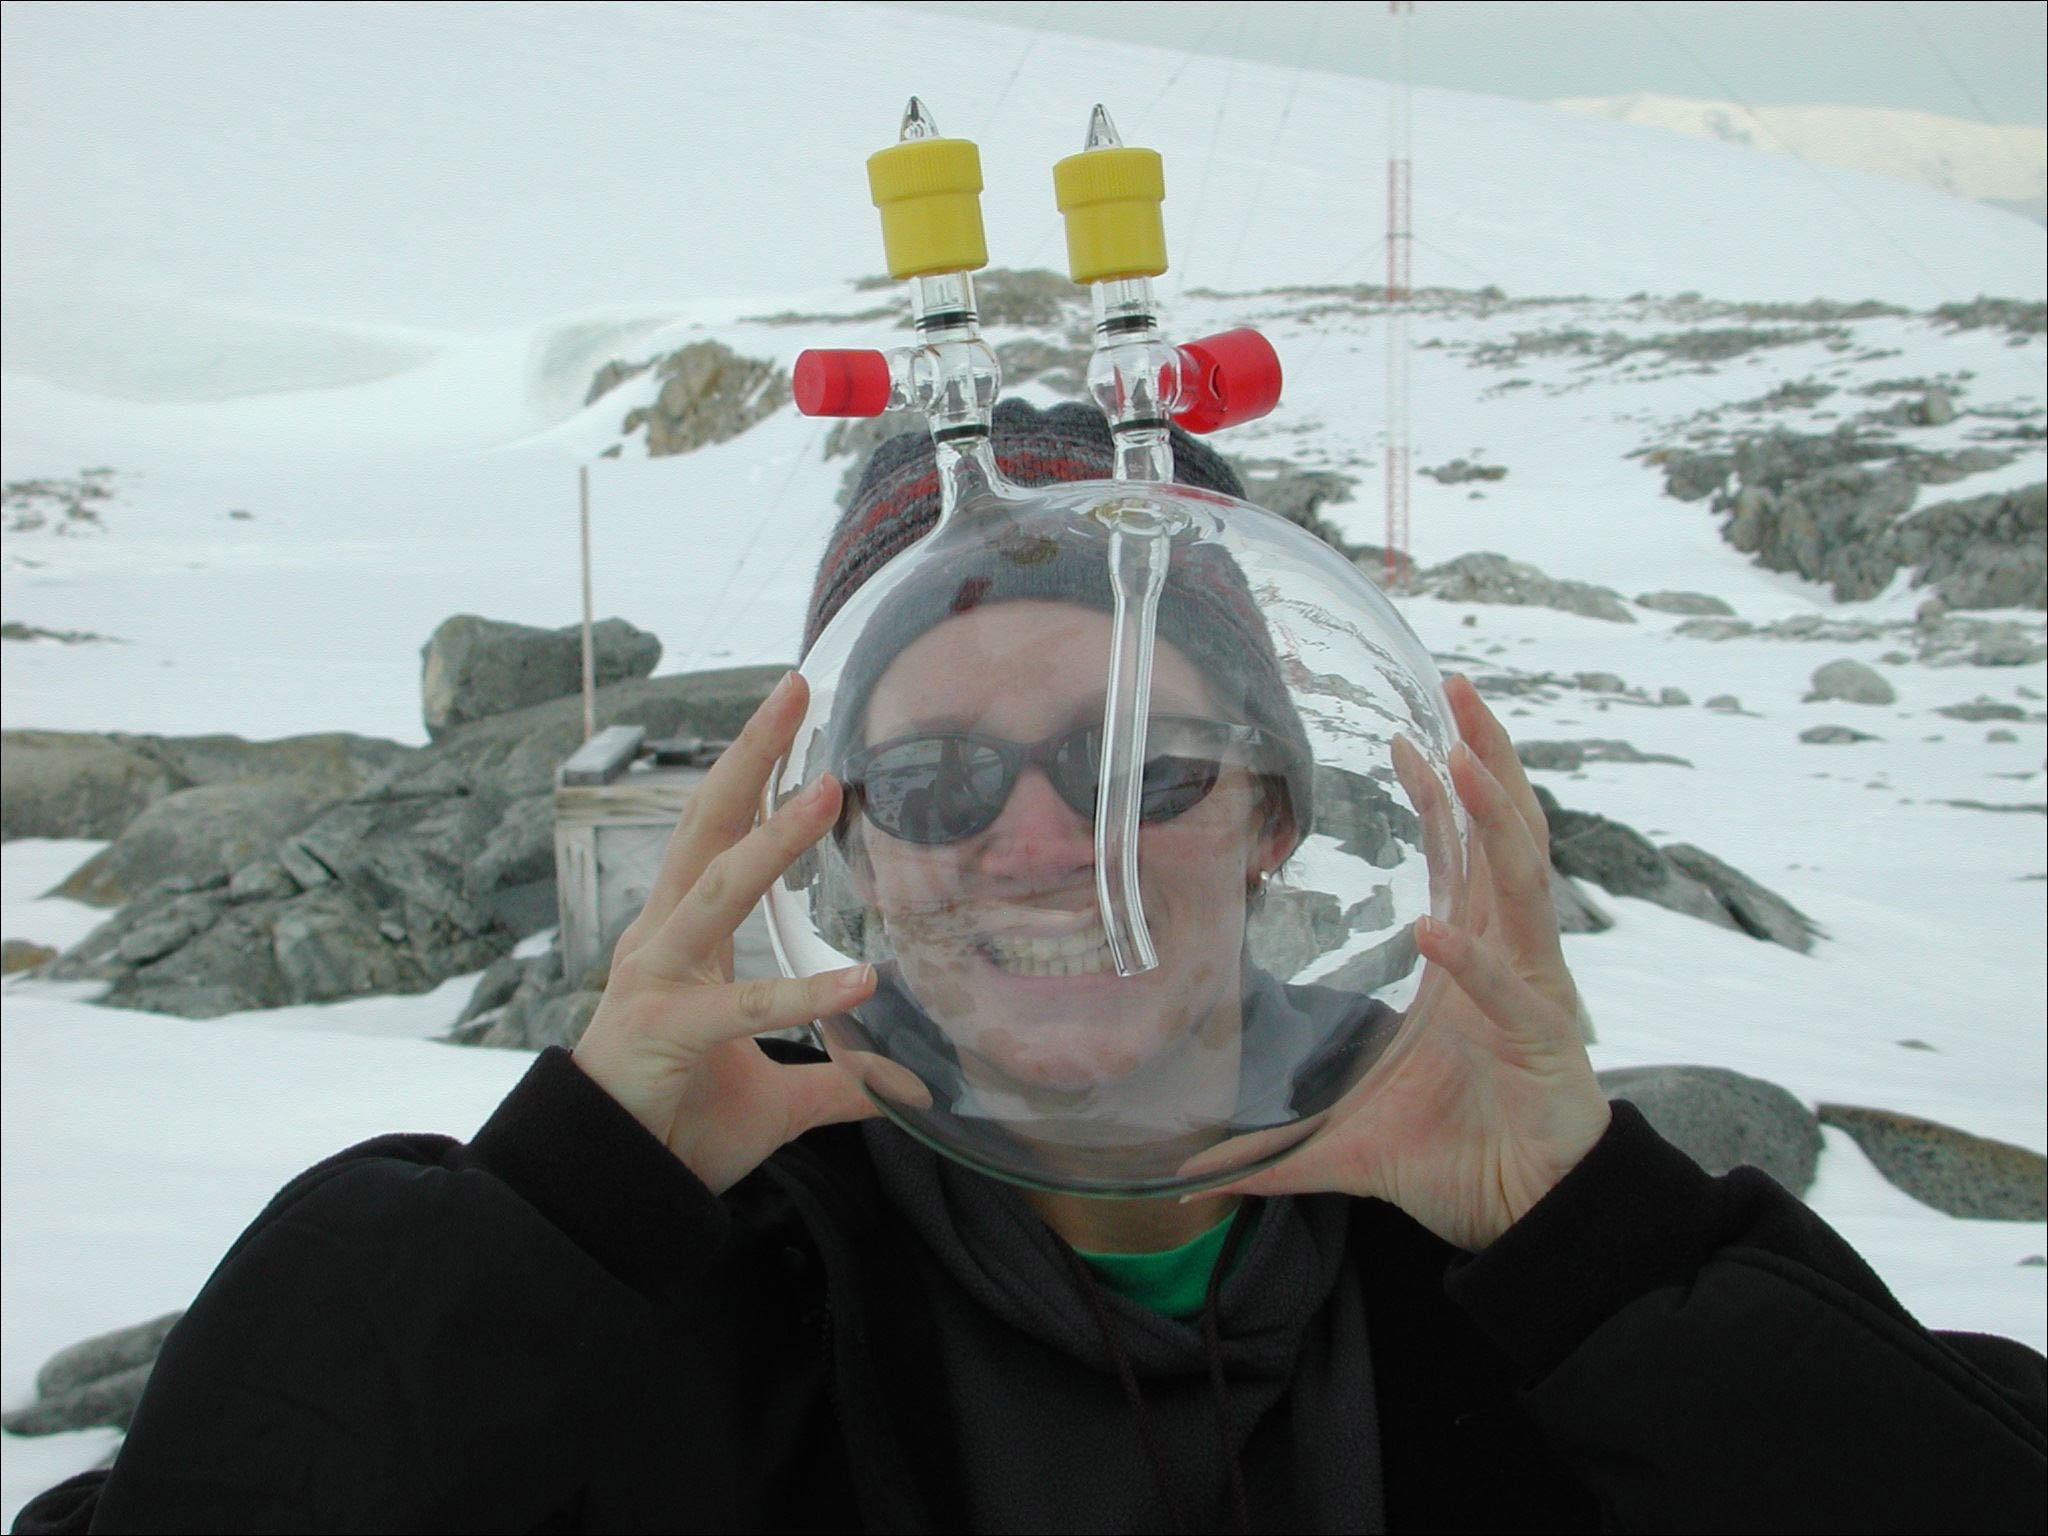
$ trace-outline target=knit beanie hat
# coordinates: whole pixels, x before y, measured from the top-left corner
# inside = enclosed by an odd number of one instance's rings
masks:
[[[889,595],[854,643],[839,676],[826,759],[836,767],[858,743],[867,698],[895,658],[913,640],[950,617],[993,603],[1029,599],[1067,601],[1103,612],[1114,611],[1114,591],[1103,549],[1052,537],[1032,524],[1029,509],[1003,508],[1003,523],[932,558]],[[1297,840],[1311,829],[1313,756],[1282,675],[1272,640],[1241,567],[1222,546],[1203,540],[1175,540],[1157,611],[1157,638],[1174,645],[1202,672],[1221,706],[1262,730],[1278,749],[1267,769],[1284,784]],[[939,489],[934,447],[928,433],[911,431],[881,443],[865,465],[848,507],[828,540],[808,608],[803,652],[808,655],[826,625],[868,579],[932,529],[938,517]],[[1004,400],[992,415],[992,444],[997,464],[1010,482],[1025,488],[1112,477],[1113,447],[1108,425],[1097,409],[1069,402],[1042,412],[1019,400]],[[1242,500],[1243,485],[1216,452],[1175,427],[1171,442],[1177,482]]]

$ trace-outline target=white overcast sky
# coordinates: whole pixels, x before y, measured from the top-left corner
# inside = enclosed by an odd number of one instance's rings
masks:
[[[2037,0],[1839,0],[1826,4],[1785,0],[1587,0],[1416,0],[1410,24],[1416,84],[1535,99],[1646,92],[1770,105],[1819,103],[1914,108],[1969,120],[2021,125],[2048,120],[2048,6]],[[1198,52],[1389,78],[1388,7],[1378,0],[1187,0],[1176,4],[1132,0],[899,0],[908,9],[928,7],[1018,27],[1020,53],[1039,29],[1153,43]]]

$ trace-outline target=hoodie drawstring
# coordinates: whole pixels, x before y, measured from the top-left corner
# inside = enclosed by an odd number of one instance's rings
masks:
[[[1230,1438],[1227,1416],[1228,1397],[1218,1318],[1218,1300],[1224,1278],[1249,1226],[1249,1203],[1239,1209],[1209,1277],[1201,1315],[1201,1329],[1208,1366],[1219,1447],[1226,1471],[1236,1531],[1249,1532],[1248,1507],[1240,1462]],[[1117,1338],[1098,1280],[1071,1245],[1054,1233],[1054,1241],[1088,1302],[1134,1420],[1162,1502],[1177,1532],[1192,1530],[1173,1496],[1159,1444],[1129,1357]]]

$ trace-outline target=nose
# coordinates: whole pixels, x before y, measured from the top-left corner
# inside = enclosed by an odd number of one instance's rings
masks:
[[[1045,773],[1035,765],[1024,769],[1001,813],[980,838],[975,861],[983,875],[1044,885],[1092,875],[1094,859],[1093,823],[1073,811],[1058,795]]]

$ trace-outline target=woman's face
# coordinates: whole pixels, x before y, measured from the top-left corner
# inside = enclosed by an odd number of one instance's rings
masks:
[[[849,853],[865,896],[879,913],[908,992],[953,1043],[969,1082],[986,1092],[1081,1094],[1108,1086],[1139,1087],[1163,1073],[1175,1080],[1161,1091],[1184,1096],[1189,1072],[1212,1084],[1211,1099],[1234,1092],[1247,887],[1285,857],[1288,834],[1270,827],[1262,795],[1247,768],[1227,764],[1208,793],[1180,815],[1142,825],[1139,850],[1141,900],[1160,964],[1142,976],[1118,977],[1110,960],[1097,907],[1092,819],[1069,808],[1040,766],[1025,766],[993,823],[959,841],[931,844],[902,841],[859,818]],[[870,746],[926,731],[966,732],[1026,745],[1102,720],[1111,628],[1109,615],[1079,605],[1036,600],[1003,602],[947,619],[901,651],[870,696],[864,738]],[[1221,719],[1202,674],[1170,643],[1155,647],[1151,715]]]

